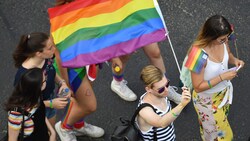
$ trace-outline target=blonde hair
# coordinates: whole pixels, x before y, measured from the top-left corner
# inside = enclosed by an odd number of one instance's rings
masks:
[[[142,81],[143,81],[145,85],[150,87],[152,88],[154,83],[158,82],[162,80],[163,75],[162,71],[158,68],[152,65],[149,65],[147,66],[142,69],[140,77]]]

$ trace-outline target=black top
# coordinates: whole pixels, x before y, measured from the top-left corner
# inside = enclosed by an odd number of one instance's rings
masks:
[[[56,73],[55,69],[53,65],[53,59],[46,59],[44,64],[42,68],[43,72],[44,71],[47,78],[46,83],[46,87],[42,92],[43,96],[43,100],[47,100],[50,99],[51,95],[53,92],[55,88],[55,77]],[[29,69],[27,69],[22,66],[17,70],[16,76],[15,74],[14,86],[15,86],[24,72],[28,70]]]
[[[40,104],[38,108],[35,113],[31,116],[32,121],[33,119],[34,125],[34,130],[32,134],[31,135],[24,138],[24,141],[49,141],[49,137],[48,130],[45,120],[45,106],[42,100],[40,100]]]

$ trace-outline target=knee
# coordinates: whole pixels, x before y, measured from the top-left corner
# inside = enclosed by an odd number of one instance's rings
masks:
[[[85,107],[81,107],[84,109],[85,109],[85,113],[88,114],[90,114],[96,111],[97,107],[97,106],[96,102],[95,104],[91,104],[86,106],[85,104]]]
[[[161,53],[159,49],[157,49],[149,53],[149,57],[153,59],[157,59],[161,58]]]

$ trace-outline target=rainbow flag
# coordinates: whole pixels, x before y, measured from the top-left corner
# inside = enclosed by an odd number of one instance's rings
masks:
[[[196,47],[192,47],[192,48],[188,56],[188,58],[186,62],[185,67],[186,67],[190,70],[196,73],[201,73],[199,72],[203,69],[202,68],[206,62],[206,61],[208,57],[207,53],[206,53],[200,48]]]
[[[162,41],[166,38],[166,31],[164,27],[164,24],[160,16],[155,7],[153,0],[76,0],[76,1],[60,6],[49,8],[48,10],[51,26],[51,33],[54,39],[54,41],[60,53],[63,67],[69,67],[74,68],[103,62],[115,57],[132,53],[137,49],[151,43]]]

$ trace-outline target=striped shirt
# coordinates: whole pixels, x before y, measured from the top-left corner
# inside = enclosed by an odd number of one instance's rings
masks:
[[[23,117],[22,113],[15,111],[9,111],[8,122],[8,126],[13,129],[16,130],[21,130],[21,128]],[[32,134],[34,130],[34,123],[32,119],[32,118],[25,116],[24,119],[25,119],[24,126],[24,136],[28,136]],[[34,108],[28,113],[34,114],[37,109],[37,107],[35,108]]]
[[[172,123],[170,125],[164,128],[156,128],[157,132],[156,130],[157,137],[157,141],[175,141],[176,136],[174,132],[175,132],[174,126],[172,121]],[[142,136],[144,140],[145,141],[153,141],[154,139],[154,130],[152,126],[148,131],[140,131]],[[171,106],[170,101],[166,98],[167,107],[165,111],[163,111],[155,106],[153,105],[152,105],[155,109],[156,110],[156,114],[157,114],[161,116],[165,115],[167,113],[171,110]],[[138,106],[143,103],[145,102],[143,102],[143,98],[145,95],[145,94],[141,96],[139,105]]]

